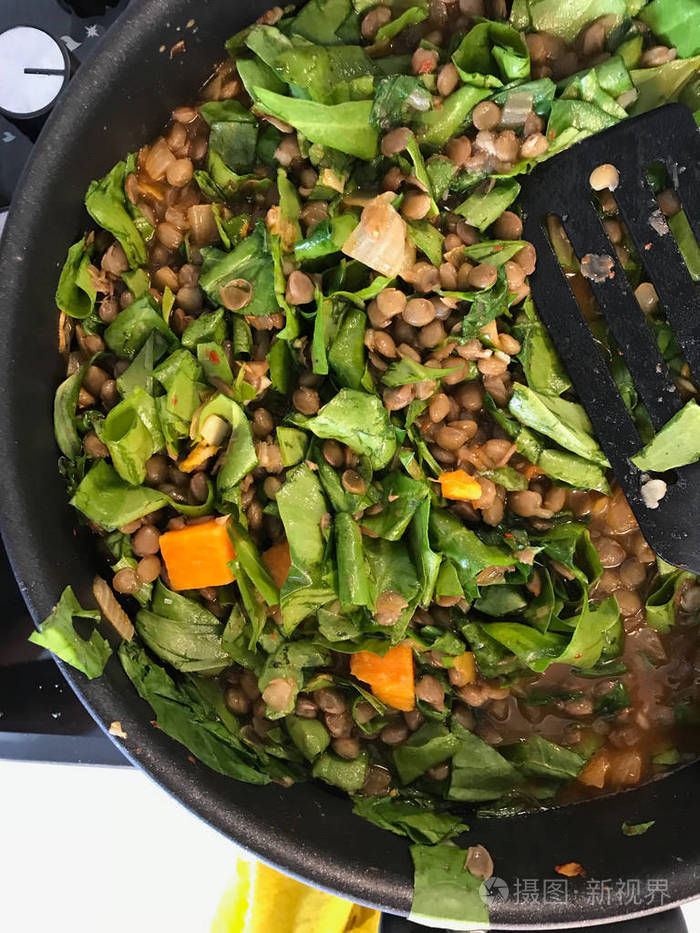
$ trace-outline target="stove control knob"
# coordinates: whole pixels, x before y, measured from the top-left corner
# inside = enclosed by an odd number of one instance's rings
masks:
[[[0,111],[10,118],[25,119],[40,116],[52,106],[70,76],[70,65],[67,52],[63,45],[42,29],[28,26],[17,26],[0,33]]]

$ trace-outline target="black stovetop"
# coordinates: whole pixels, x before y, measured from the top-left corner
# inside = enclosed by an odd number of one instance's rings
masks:
[[[0,0],[0,235],[13,194],[33,146],[57,99],[81,64],[99,49],[100,39],[129,2],[124,0]],[[127,760],[97,726],[63,678],[49,653],[27,642],[34,626],[13,576],[5,551],[0,543],[0,603],[3,612],[0,627],[0,758],[105,764],[128,764]]]

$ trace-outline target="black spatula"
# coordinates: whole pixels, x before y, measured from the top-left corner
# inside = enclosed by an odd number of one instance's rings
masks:
[[[521,198],[525,238],[537,249],[537,267],[529,282],[539,317],[547,327],[605,453],[651,548],[668,563],[700,573],[700,461],[663,475],[667,490],[654,508],[646,504],[641,488],[650,479],[629,461],[644,446],[546,234],[545,216],[557,214],[579,260],[588,255],[612,259],[612,275],[589,279],[596,302],[630,372],[655,429],[661,428],[683,404],[649,327],[595,209],[589,178],[598,165],[613,164],[620,175],[614,194],[620,214],[690,368],[694,383],[700,383],[700,294],[687,269],[673,235],[667,230],[646,173],[653,163],[663,163],[676,190],[696,238],[700,243],[700,133],[691,112],[680,104],[670,104],[648,114],[623,122],[570,148],[541,165],[524,183]]]

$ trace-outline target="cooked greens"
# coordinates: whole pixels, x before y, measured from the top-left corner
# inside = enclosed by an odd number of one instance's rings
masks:
[[[518,200],[522,180],[539,162],[634,113],[679,98],[700,113],[698,16],[673,0],[514,0],[508,22],[450,11],[446,29],[437,4],[420,1],[374,6],[361,0],[311,0],[299,9],[275,8],[226,43],[231,58],[218,68],[196,107],[180,107],[163,135],[90,185],[85,206],[98,227],[71,245],[56,290],[67,375],[55,392],[54,421],[62,474],[80,521],[99,536],[114,591],[133,622],[135,637],[118,648],[119,661],[163,732],[217,772],[257,784],[317,779],[352,796],[354,813],[411,841],[416,876],[412,917],[441,925],[488,924],[475,866],[482,855],[445,844],[467,830],[465,808],[478,806],[480,814],[512,813],[572,796],[626,787],[687,754],[682,739],[696,714],[698,687],[684,672],[675,700],[661,670],[698,618],[697,580],[662,563],[658,572],[625,501],[611,483],[610,468],[528,292],[537,253],[524,238]],[[632,380],[592,309],[590,322],[646,446],[633,461],[642,471],[663,472],[698,459],[700,428],[694,399],[654,435]],[[92,677],[100,675],[112,650],[69,588],[33,640]],[[629,748],[630,723],[645,718],[636,681],[644,664],[658,680],[658,709],[674,706],[679,741]],[[650,177],[695,279],[700,273],[690,219],[675,207],[671,181],[655,168]],[[686,365],[660,310],[650,309],[647,320],[685,399],[695,394]],[[635,289],[645,276],[615,207],[601,199],[601,216]],[[549,235],[577,294],[584,284],[571,246],[552,222]]]

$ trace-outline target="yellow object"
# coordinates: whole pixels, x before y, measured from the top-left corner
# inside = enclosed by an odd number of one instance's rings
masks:
[[[442,494],[445,498],[459,500],[478,500],[481,496],[481,487],[477,480],[468,474],[462,468],[454,471],[442,473],[439,478]]]
[[[235,881],[222,899],[211,927],[211,933],[378,933],[380,916],[378,911],[356,905],[346,900],[307,886],[290,878],[259,862],[250,862],[242,860],[237,861]]]
[[[460,673],[459,687],[475,681],[477,676],[476,671],[475,659],[473,652],[467,651],[457,656],[453,660],[453,668]]]

